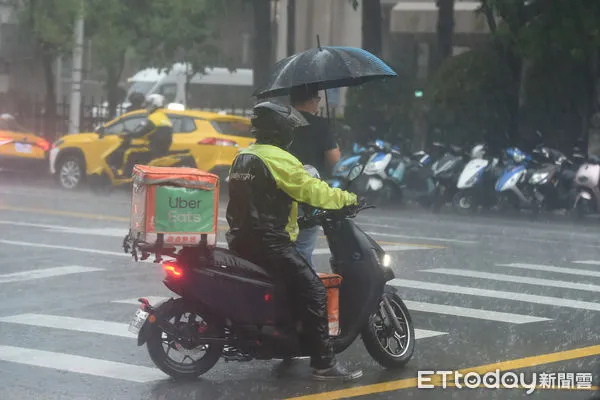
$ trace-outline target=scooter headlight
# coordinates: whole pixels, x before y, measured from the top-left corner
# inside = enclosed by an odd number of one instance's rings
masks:
[[[391,265],[392,259],[390,255],[388,254],[384,254],[382,258],[382,266],[385,267],[390,267]]]
[[[531,176],[530,183],[535,185],[536,184],[540,184],[547,180],[549,173],[545,172],[543,173],[535,173]]]

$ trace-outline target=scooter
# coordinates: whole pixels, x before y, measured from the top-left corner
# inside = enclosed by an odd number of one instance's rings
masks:
[[[366,198],[373,203],[377,204],[389,202],[395,194],[395,188],[388,173],[399,161],[400,157],[400,152],[387,143],[382,140],[376,140],[368,144],[368,151],[364,153],[359,163],[364,166],[363,174],[353,184],[353,192]]]
[[[576,193],[574,203],[572,209],[573,216],[580,218],[592,213],[600,213],[600,157],[596,156],[590,156],[585,164],[582,165],[578,170],[575,177]]]
[[[505,150],[505,154],[508,160],[508,165],[504,172],[497,180],[495,187],[500,196],[498,206],[499,212],[506,212],[509,208],[518,209],[524,206],[530,208],[533,200],[529,195],[528,190],[529,180],[533,171],[528,169],[529,165],[533,162],[532,156],[515,147],[511,147]]]
[[[197,247],[186,247],[179,251],[164,248],[160,250],[144,248],[138,243],[137,248],[147,255],[152,251],[168,254],[175,259],[163,263],[165,286],[181,297],[170,299],[152,306],[146,298],[140,298],[141,308],[137,310],[130,323],[130,331],[138,336],[138,347],[146,344],[150,357],[158,368],[175,379],[194,379],[210,370],[221,359],[241,362],[310,356],[309,347],[301,325],[294,317],[286,292],[265,269],[239,257],[224,248],[208,248],[206,240]],[[335,306],[329,307],[329,328],[336,354],[345,351],[360,335],[369,354],[382,366],[388,368],[401,368],[410,360],[415,349],[415,334],[411,316],[395,288],[385,283],[394,278],[390,256],[351,220],[355,215],[372,206],[358,206],[351,212],[319,210],[315,216],[306,217],[305,222],[322,224],[332,255],[330,262],[334,274],[319,274],[325,286],[330,288],[339,287],[339,317]],[[349,182],[353,182],[362,167],[356,166],[350,171]],[[126,238],[124,244],[125,250],[137,254],[137,250],[131,248],[132,242]],[[169,357],[178,351],[185,357],[174,359]]]
[[[338,188],[343,187],[346,181],[346,176],[349,170],[356,164],[365,165],[372,154],[373,150],[371,146],[367,147],[364,147],[354,142],[352,153],[346,157],[341,158],[332,170],[332,177],[326,181],[331,187]]]
[[[471,160],[465,165],[457,180],[456,187],[457,190],[452,199],[452,203],[453,209],[456,213],[461,215],[474,212],[481,206],[490,208],[496,204],[496,193],[494,187],[494,183],[499,175],[500,159],[487,156],[487,146],[483,144],[476,144],[472,149],[470,153]]]
[[[537,148],[532,151],[533,154],[544,160],[543,165],[532,174],[529,181],[533,194],[531,209],[535,217],[540,211],[549,211],[565,209],[570,209],[574,201],[574,181],[577,169],[574,162],[568,159],[564,154],[557,150],[543,146]]]
[[[438,160],[433,163],[431,168],[435,185],[435,195],[432,207],[433,211],[439,211],[443,205],[452,200],[457,191],[457,184],[459,175],[464,167],[466,157],[462,148],[451,144],[447,149],[443,150],[443,154]],[[441,144],[434,143],[438,148]]]
[[[414,201],[425,207],[431,206],[434,202],[436,190],[435,182],[430,165],[432,160],[429,154],[422,150],[414,153],[407,157],[403,157],[399,164],[390,168],[389,174],[391,178],[399,187],[399,195],[400,201]]]
[[[88,177],[89,186],[92,191],[98,194],[108,194],[116,187],[132,183],[130,174],[121,175],[114,166],[122,163],[126,158],[131,156],[135,157],[135,153],[143,153],[148,151],[147,143],[140,139],[132,139],[129,131],[125,131],[105,153],[101,156],[96,168],[91,170]],[[188,150],[180,150],[176,151],[170,151],[168,155],[151,160],[146,165],[160,167],[196,167],[196,163],[192,153]]]

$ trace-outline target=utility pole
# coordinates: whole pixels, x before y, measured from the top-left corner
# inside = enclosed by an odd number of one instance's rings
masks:
[[[72,81],[70,101],[69,133],[77,133],[80,129],[81,93],[82,70],[83,64],[84,27],[84,1],[81,1],[81,5],[80,12],[75,23],[75,29],[74,33],[75,39],[75,45],[73,51],[72,74]]]

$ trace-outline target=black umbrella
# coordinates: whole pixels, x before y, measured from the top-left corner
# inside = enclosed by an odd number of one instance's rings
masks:
[[[395,72],[381,60],[366,50],[354,47],[332,46],[320,47],[308,50],[283,59],[276,63],[274,70],[265,86],[255,91],[252,95],[260,98],[275,97],[290,94],[291,89],[306,85],[310,85],[318,90],[323,90],[341,87],[356,86],[368,81],[397,76]]]

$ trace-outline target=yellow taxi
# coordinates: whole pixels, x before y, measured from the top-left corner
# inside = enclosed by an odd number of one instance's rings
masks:
[[[0,168],[26,168],[32,166],[44,165],[47,161],[48,151],[50,148],[50,144],[47,140],[28,131],[24,128],[9,114],[2,114],[0,117]]]
[[[225,183],[231,164],[240,149],[250,146],[255,140],[251,132],[251,124],[248,118],[194,110],[164,109],[165,112],[173,124],[174,131],[171,151],[190,150],[195,161],[196,168],[216,174]],[[129,131],[134,131],[147,116],[146,110],[137,110],[125,114],[105,124],[97,132],[72,134],[61,137],[52,146],[49,157],[50,171],[62,188],[75,189],[85,181],[89,171],[110,154],[107,154],[119,137]]]

